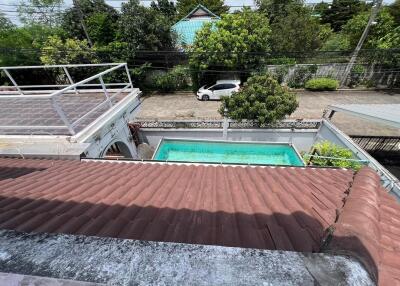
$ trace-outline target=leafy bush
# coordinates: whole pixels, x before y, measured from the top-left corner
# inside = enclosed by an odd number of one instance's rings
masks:
[[[90,47],[87,40],[67,39],[64,41],[58,36],[49,36],[41,49],[41,54],[40,59],[42,63],[46,65],[65,64],[78,64],[97,63],[98,61],[96,54],[96,50]]]
[[[328,141],[323,141],[314,145],[313,147],[316,151],[316,155],[324,157],[332,157],[328,158],[312,157],[312,165],[321,166],[333,167],[350,168],[358,170],[363,166],[359,162],[346,160],[347,159],[354,159],[352,151],[348,149],[335,144]],[[307,163],[309,162],[311,157],[309,155],[304,158]],[[331,159],[335,157],[337,159]]]
[[[284,82],[285,78],[287,75],[289,71],[289,66],[287,65],[281,65],[275,69],[274,76],[280,85],[281,84]]]
[[[338,89],[339,83],[337,80],[329,78],[313,78],[315,79],[311,79],[306,82],[305,87],[306,89],[314,91],[326,91],[326,90],[330,91]]]
[[[296,67],[293,73],[288,82],[288,86],[292,88],[300,88],[304,87],[305,82],[312,78],[313,75],[317,72],[318,68],[315,64],[310,66],[300,66]]]
[[[172,92],[176,91],[176,86],[175,77],[170,73],[167,73],[163,74],[156,76],[155,80],[155,84],[156,88],[158,91],[167,93],[168,92]]]
[[[245,119],[250,120],[254,120],[261,124],[273,123],[279,120],[284,119],[286,115],[292,114],[298,106],[298,103],[295,94],[290,93],[284,88],[269,74],[262,75],[255,75],[249,78],[247,82],[244,85],[243,89],[229,97],[223,97],[221,106],[218,112],[225,117],[225,109],[227,117],[240,121]]]
[[[189,86],[190,82],[190,78],[188,69],[183,66],[176,66],[170,71],[166,73],[155,76],[154,81],[156,90],[163,92],[173,92],[179,90],[185,89]]]

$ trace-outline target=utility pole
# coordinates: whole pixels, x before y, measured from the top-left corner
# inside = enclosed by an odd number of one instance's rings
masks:
[[[80,7],[78,1],[80,0],[73,0],[73,3],[74,5],[78,10],[79,15],[82,28],[87,39],[90,47],[94,46],[91,40],[87,31],[87,29],[84,20],[84,16],[82,11]]]
[[[357,59],[359,53],[367,37],[370,30],[371,26],[375,24],[375,19],[382,5],[383,0],[374,0],[374,1],[370,17],[361,37],[357,45],[347,66],[346,67],[345,71],[341,80],[341,87],[343,87],[347,82],[348,77]]]

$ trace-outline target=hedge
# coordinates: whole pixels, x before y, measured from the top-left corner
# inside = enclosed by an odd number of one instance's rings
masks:
[[[331,91],[335,90],[339,87],[339,83],[337,80],[329,78],[313,78],[315,79],[311,79],[306,82],[305,87],[306,89],[314,91]]]

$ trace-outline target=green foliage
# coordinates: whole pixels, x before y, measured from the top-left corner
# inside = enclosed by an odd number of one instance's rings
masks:
[[[394,18],[395,24],[396,26],[400,26],[400,0],[396,0],[390,5],[389,6],[389,11],[393,18]]]
[[[328,39],[326,40],[321,49],[323,51],[345,51],[350,50],[350,43],[349,36],[343,33],[339,32],[340,33],[332,33]]]
[[[143,7],[138,0],[131,0],[128,2],[122,4],[119,26],[119,40],[128,44],[129,52],[134,52],[137,50],[150,50],[154,51],[163,50],[173,50],[175,46],[175,35],[171,32],[171,28],[169,19],[155,9]]]
[[[378,40],[377,44],[378,48],[383,49],[398,49],[400,46],[400,26],[398,26],[379,39]]]
[[[331,28],[336,32],[341,30],[344,25],[354,16],[359,14],[360,12],[368,10],[368,6],[364,3],[358,0],[334,0],[331,4],[331,8],[324,10],[321,16],[321,22],[324,23],[330,24]]]
[[[147,90],[147,88],[145,84],[147,73],[152,64],[146,63],[142,65],[133,69],[130,69],[130,74],[133,86],[138,88],[142,90]]]
[[[4,13],[0,11],[0,33],[4,32],[13,28],[14,26],[10,20],[6,17]]]
[[[352,69],[350,73],[350,76],[348,85],[351,89],[360,85],[362,79],[365,72],[365,67],[361,65],[355,65]]]
[[[296,59],[283,56],[284,57],[280,57],[269,59],[268,58],[267,64],[276,65],[295,65],[296,63]]]
[[[100,62],[128,62],[133,59],[134,55],[134,53],[130,53],[128,50],[128,44],[124,42],[114,41],[108,44],[103,46],[99,46],[95,45],[96,46],[92,49],[97,52],[96,53],[99,58]]]
[[[271,25],[272,32],[271,35],[271,46],[275,52],[289,52],[304,53],[320,49],[325,41],[331,35],[331,30],[328,25],[321,25],[317,19],[313,17],[310,8],[298,6],[293,8],[288,9],[286,17],[278,17]]]
[[[44,25],[49,27],[53,27],[57,26],[60,22],[60,16],[62,9],[63,0],[28,0],[19,2],[18,10],[20,21],[26,25]]]
[[[178,13],[178,19],[180,19],[184,17],[188,14],[199,4],[201,4],[213,13],[220,16],[221,15],[228,12],[229,11],[229,7],[225,5],[223,0],[177,0],[176,2],[176,6]]]
[[[154,80],[156,84],[155,87],[158,91],[166,93],[169,92],[174,92],[177,90],[181,90],[186,89],[189,85],[190,80],[188,68],[180,65],[176,66],[170,71],[166,73],[156,76]]]
[[[275,69],[274,74],[275,79],[277,80],[279,84],[282,84],[289,71],[289,66],[287,65],[282,65],[280,66],[279,66]]]
[[[175,5],[174,2],[167,0],[157,0],[156,2],[154,1],[151,2],[151,8],[162,14],[166,17],[173,23],[175,22],[177,15],[177,10]]]
[[[261,13],[263,13],[269,18],[271,23],[273,23],[279,19],[285,18],[289,14],[291,10],[302,9],[303,9],[303,1],[299,0],[255,0],[256,5]]]
[[[331,91],[335,90],[339,87],[339,83],[337,80],[329,78],[315,78],[308,80],[305,84],[305,88],[309,90],[316,91]]]
[[[260,66],[266,60],[257,54],[270,52],[270,41],[269,43],[270,30],[267,17],[259,13],[245,9],[241,13],[223,15],[221,20],[216,23],[214,27],[210,24],[204,26],[201,30],[197,32],[194,44],[189,52],[190,59],[189,60],[191,68],[195,71],[193,75],[193,82],[195,86],[205,75],[201,73],[204,70],[215,70],[219,71],[234,70],[245,70],[254,69]]]
[[[300,88],[304,87],[305,82],[306,82],[313,77],[313,75],[317,72],[318,68],[316,65],[312,65],[308,66],[297,66],[294,71],[292,75],[288,81],[288,86],[292,88]]]
[[[41,54],[40,59],[42,63],[46,65],[63,64],[71,64],[94,63],[98,62],[96,55],[95,50],[91,49],[88,44],[86,40],[68,39],[64,41],[58,36],[50,36],[41,49]]]
[[[326,157],[339,158],[339,160],[335,159],[323,158],[314,157],[312,160],[312,165],[330,167],[351,168],[355,170],[359,170],[362,166],[361,164],[355,161],[349,161],[344,159],[354,159],[352,151],[346,148],[339,146],[328,141],[323,141],[314,145],[313,148],[315,148],[317,152],[316,156],[317,155]],[[310,159],[310,156],[307,156],[304,158],[307,163]]]
[[[22,27],[12,26],[7,29],[0,30],[0,47],[9,49],[5,52],[0,53],[0,65],[6,66],[9,65],[35,65],[40,64],[39,55],[40,57],[40,52],[35,49],[40,48],[47,39],[48,36],[54,34],[58,34],[60,30],[40,25],[32,25]]]
[[[266,74],[267,75],[257,75],[250,77],[244,85],[243,89],[229,97],[223,97],[219,113],[224,116],[226,115],[230,118],[240,121],[245,119],[250,120],[254,120],[261,124],[273,123],[277,121],[285,118],[285,116],[292,114],[298,106],[298,103],[295,94],[290,93],[285,89],[270,75]]]
[[[377,47],[380,39],[389,33],[394,29],[394,20],[388,11],[388,9],[382,9],[379,13],[376,20],[377,24],[372,26],[369,33],[368,37],[363,45],[363,49],[373,49]],[[342,30],[344,34],[348,36],[351,48],[354,48],[357,44],[367,24],[371,12],[366,11],[359,14],[355,16],[351,19],[344,25]]]
[[[94,43],[98,41],[102,44],[106,43],[115,38],[116,28],[116,24],[119,18],[117,11],[112,7],[106,4],[104,0],[76,0],[77,6],[75,5],[68,9],[63,13],[61,25],[69,38],[87,39],[80,20],[83,14],[84,16],[84,20],[87,27],[88,33]]]
[[[106,45],[111,42],[115,39],[118,25],[114,18],[116,17],[111,17],[108,13],[102,12],[96,12],[87,17],[85,21],[86,23],[89,36],[93,43],[97,45]]]

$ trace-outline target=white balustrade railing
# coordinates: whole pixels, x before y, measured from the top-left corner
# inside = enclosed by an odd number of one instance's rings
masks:
[[[49,99],[54,110],[64,124],[64,125],[10,125],[0,125],[0,129],[13,129],[17,130],[22,129],[34,130],[41,129],[67,129],[72,135],[76,135],[76,127],[89,117],[89,115],[103,107],[111,108],[113,105],[113,100],[123,92],[129,92],[133,87],[128,67],[126,63],[106,63],[102,64],[72,64],[60,65],[30,66],[0,67],[0,71],[7,77],[14,86],[15,90],[0,94],[0,105],[2,100],[9,99]],[[100,87],[98,91],[104,94],[105,100],[94,107],[78,118],[72,121],[65,113],[59,101],[64,95],[74,93],[78,96],[81,92],[87,94],[90,88]],[[61,68],[70,84],[31,85],[19,85],[12,75],[12,71],[28,69],[59,69]],[[85,67],[108,67],[107,69],[94,75],[75,83],[72,78],[68,68],[83,68]],[[123,69],[127,76],[128,82],[109,83],[105,83],[103,77],[119,69]],[[117,89],[113,89],[113,94],[110,93],[110,88],[120,87]],[[100,83],[89,83],[97,79]],[[62,88],[57,90],[53,88]]]

